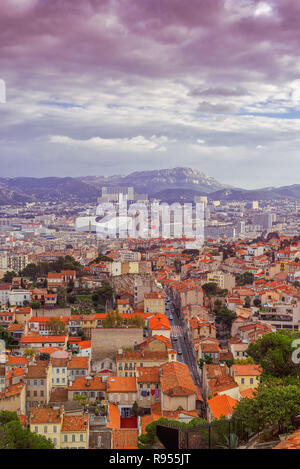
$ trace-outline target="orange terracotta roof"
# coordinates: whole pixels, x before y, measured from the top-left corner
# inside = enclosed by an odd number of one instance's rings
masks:
[[[228,390],[233,389],[238,387],[238,385],[234,380],[232,376],[228,375],[224,376],[222,376],[215,379],[211,379],[209,382],[209,387],[213,396],[214,396],[219,393]]]
[[[235,376],[257,376],[261,375],[262,371],[262,369],[260,366],[251,364],[240,365],[234,364],[232,367]]]
[[[132,428],[126,429],[128,428],[124,428],[120,429],[114,429],[113,432],[113,449],[137,449],[137,447],[138,429]]]
[[[9,386],[4,389],[3,390],[0,394],[0,398],[8,398],[14,396],[15,396],[21,393],[25,385],[24,381],[23,383],[19,383],[12,385]]]
[[[149,383],[153,382],[158,383],[159,381],[159,373],[160,367],[156,366],[152,366],[154,367],[138,367],[137,369],[138,373],[137,380],[138,383]]]
[[[72,357],[68,364],[68,369],[88,369],[89,367],[89,357]]]
[[[64,343],[66,340],[66,336],[38,336],[28,335],[20,339],[20,343]]]
[[[297,429],[292,435],[288,436],[285,440],[281,442],[272,449],[300,449],[300,429]]]
[[[107,388],[108,392],[136,392],[137,388],[136,383],[136,377],[108,377],[107,382]]]
[[[46,377],[47,379],[48,367],[48,363],[46,360],[44,364],[40,364],[32,365],[28,366],[28,370],[27,372],[26,379],[41,378],[45,379]]]
[[[66,432],[72,431],[73,432],[80,432],[87,431],[89,424],[89,416],[87,415],[74,415],[68,416],[64,415],[62,424],[61,431]]]
[[[168,319],[165,315],[157,313],[158,314],[155,314],[149,318],[149,326],[151,330],[169,330],[171,329],[170,324]]]
[[[126,350],[121,353],[123,354],[116,353],[116,358],[118,361],[125,360],[123,361],[133,360],[137,360],[158,361],[162,362],[164,361],[168,361],[168,352],[166,351],[159,351],[147,350],[141,349],[143,350]]]
[[[109,403],[108,406],[108,428],[119,429],[121,424],[121,421],[120,410],[117,405],[116,405]]]
[[[12,366],[21,365],[28,365],[29,361],[27,358],[22,356],[23,357],[13,356],[9,356],[7,360],[6,365]]]
[[[33,408],[32,411],[30,419],[30,424],[47,423],[61,423],[62,419],[62,415],[60,411],[61,410],[55,410],[51,408]]]
[[[212,413],[213,417],[216,419],[218,419],[223,416],[227,418],[228,417],[234,414],[234,408],[238,403],[238,401],[229,396],[225,394],[222,395],[218,395],[208,400],[208,404]]]
[[[254,397],[256,392],[255,389],[251,388],[241,391],[240,392],[240,393],[243,399],[244,398],[252,398]]]
[[[96,390],[105,391],[106,389],[106,383],[102,381],[102,377],[94,376],[92,379],[88,380],[84,377],[75,377],[75,379],[72,383],[71,381],[68,387],[69,391],[79,391]]]
[[[184,396],[193,394],[197,394],[199,390],[195,385],[192,379],[189,369],[185,364],[177,362],[171,362],[161,365],[162,374],[160,378],[162,392],[167,394],[170,396]]]

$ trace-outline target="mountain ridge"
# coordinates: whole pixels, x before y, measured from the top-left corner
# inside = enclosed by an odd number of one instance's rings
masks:
[[[194,200],[195,195],[207,195],[209,200],[238,201],[269,200],[287,199],[300,200],[300,184],[278,187],[265,187],[261,189],[248,189],[238,188],[223,184],[214,178],[206,175],[201,170],[184,167],[177,167],[168,169],[136,171],[126,175],[69,177],[56,177],[36,178],[32,177],[0,178],[0,204],[20,204],[35,201],[53,201],[84,202],[97,203],[97,197],[101,196],[101,189],[105,186],[116,187],[133,186],[136,193],[146,193],[151,197],[159,198],[166,202],[183,201],[190,202]]]

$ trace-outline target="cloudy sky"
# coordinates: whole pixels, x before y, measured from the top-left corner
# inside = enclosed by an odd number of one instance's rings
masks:
[[[126,174],[131,171],[186,166],[199,169],[225,183],[247,188],[284,185],[300,183],[300,4],[298,0],[0,0],[0,77],[6,84],[6,103],[0,103],[0,140],[1,176],[66,176]]]

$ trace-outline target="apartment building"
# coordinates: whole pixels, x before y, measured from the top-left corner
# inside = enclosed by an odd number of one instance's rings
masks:
[[[26,383],[26,408],[29,409],[40,405],[47,404],[49,401],[52,385],[52,366],[48,361],[41,362],[41,361],[33,365],[29,365],[27,373],[24,378]]]
[[[165,314],[165,296],[163,293],[157,292],[151,292],[153,293],[149,293],[145,294],[144,299],[144,312],[157,313]]]

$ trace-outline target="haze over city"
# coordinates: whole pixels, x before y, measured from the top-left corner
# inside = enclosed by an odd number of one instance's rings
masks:
[[[127,174],[132,171],[186,166],[198,169],[226,184],[246,188],[288,185],[298,183],[297,174],[300,168],[299,147],[299,29],[296,19],[300,13],[300,3],[293,0],[260,1],[254,0],[163,0],[91,0],[83,2],[71,0],[2,0],[0,5],[1,55],[0,78],[6,82],[7,102],[0,105],[1,176],[5,177],[28,176],[73,176]]]

